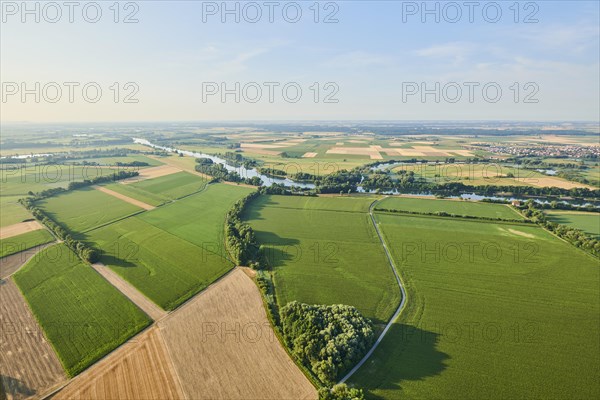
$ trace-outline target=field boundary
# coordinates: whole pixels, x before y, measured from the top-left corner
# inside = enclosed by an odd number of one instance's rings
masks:
[[[92,268],[118,290],[152,319],[157,321],[165,317],[168,313],[162,309],[131,284],[107,266],[99,262],[91,264]]]
[[[484,223],[497,223],[507,225],[512,225],[533,227],[538,225],[533,223],[529,223],[525,221],[522,222],[505,220],[498,220],[479,218],[475,217],[449,216],[433,215],[421,213],[402,211],[401,210],[395,211],[374,210],[377,214],[396,215],[407,216],[412,217],[433,218],[451,220],[457,220]]]
[[[407,293],[405,289],[403,280],[398,272],[390,252],[385,241],[384,237],[379,229],[377,222],[374,217],[373,210],[376,204],[383,199],[377,199],[372,202],[369,208],[369,215],[381,243],[385,251],[389,263],[401,293],[401,300],[397,309],[386,325],[382,332],[366,355],[361,359],[359,363],[354,366],[338,383],[345,383],[355,372],[359,370],[362,366],[370,357],[384,338],[390,328],[398,318],[403,310],[407,302]]]
[[[156,207],[146,203],[128,196],[122,194],[102,186],[94,185],[93,188],[104,193],[131,204],[146,210],[151,210]]]

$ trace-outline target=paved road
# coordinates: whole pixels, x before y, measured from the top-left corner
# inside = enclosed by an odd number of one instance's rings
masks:
[[[381,233],[378,225],[373,214],[373,210],[376,204],[380,200],[374,200],[369,209],[369,214],[377,234],[386,254],[387,258],[396,280],[401,293],[401,301],[397,309],[374,344],[368,352],[355,367],[352,368],[338,383],[344,383],[366,362],[384,338],[389,329],[398,317],[404,308],[407,299],[406,292],[401,279],[397,272],[395,265],[390,252]]]

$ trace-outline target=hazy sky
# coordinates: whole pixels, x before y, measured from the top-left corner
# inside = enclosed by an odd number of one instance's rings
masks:
[[[32,14],[25,14],[21,2],[2,1],[1,46],[2,121],[30,121],[281,120],[389,119],[394,120],[599,120],[599,75],[600,63],[599,1],[521,1],[516,8],[513,1],[485,2],[427,2],[431,14],[424,14],[422,2],[376,1],[297,2],[245,2],[155,1],[121,2],[116,16],[113,1],[77,2],[71,10],[61,1],[48,5],[43,2],[28,2]],[[223,6],[240,12],[223,15]],[[122,23],[131,13],[138,22]],[[129,93],[137,103],[123,102]],[[223,101],[220,90],[229,89]],[[23,100],[22,89],[30,90]],[[421,90],[429,90],[423,99]],[[98,7],[103,14],[96,18]],[[98,86],[103,92],[96,96]]]

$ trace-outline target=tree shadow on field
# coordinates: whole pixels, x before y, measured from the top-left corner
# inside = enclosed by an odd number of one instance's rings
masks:
[[[395,323],[390,328],[384,340],[358,373],[360,377],[360,383],[371,382],[371,385],[365,384],[365,393],[367,398],[380,400],[384,398],[374,394],[370,389],[402,391],[402,383],[408,381],[418,381],[441,374],[447,367],[446,361],[451,357],[447,354],[437,349],[439,334],[408,325]]]
[[[138,266],[134,263],[111,255],[106,254],[102,254],[100,257],[100,262],[101,262],[107,266],[113,266],[117,267],[130,268],[136,267]]]
[[[262,217],[262,211],[270,205],[276,204],[275,202],[265,197],[259,197],[258,199],[254,199],[250,204],[251,205],[245,208],[241,217],[243,221],[247,222],[253,220],[263,220],[266,218]]]
[[[0,399],[5,400],[9,394],[13,398],[17,399],[30,397],[36,394],[36,391],[30,388],[26,385],[21,380],[4,375],[0,375]]]
[[[263,250],[261,254],[263,258],[271,268],[279,267],[284,265],[288,262],[297,261],[301,253],[300,244],[299,240],[290,238],[284,238],[272,232],[262,231],[255,231],[257,239]]]

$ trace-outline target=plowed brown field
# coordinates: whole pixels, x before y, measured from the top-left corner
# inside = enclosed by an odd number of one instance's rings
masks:
[[[66,381],[66,376],[56,355],[46,340],[40,328],[17,287],[11,279],[0,281],[0,383],[8,399],[22,399],[30,397],[38,398],[48,391]]]

